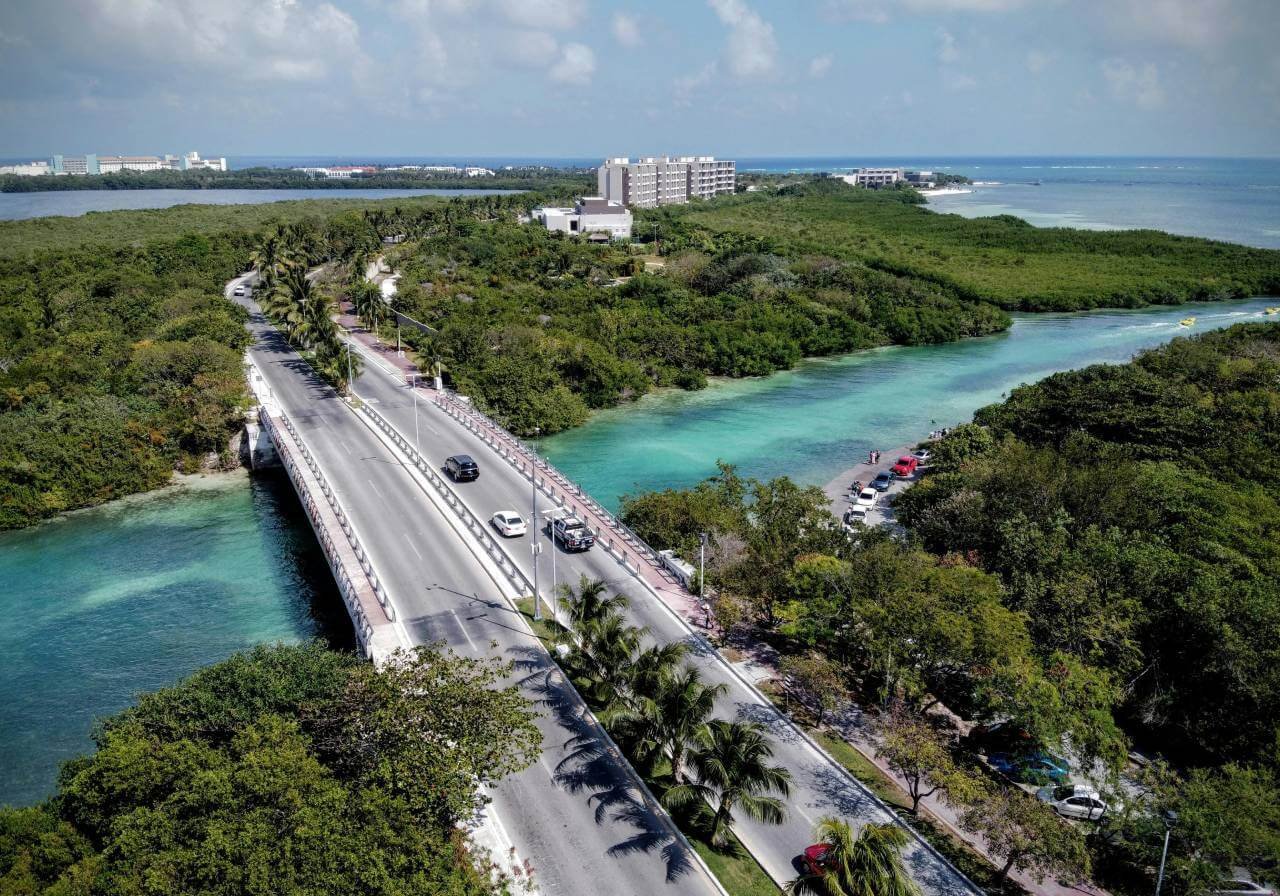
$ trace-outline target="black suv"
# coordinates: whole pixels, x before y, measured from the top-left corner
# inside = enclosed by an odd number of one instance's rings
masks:
[[[479,475],[479,470],[477,465],[469,455],[455,455],[447,458],[444,465],[445,472],[455,481],[468,481],[477,479]]]

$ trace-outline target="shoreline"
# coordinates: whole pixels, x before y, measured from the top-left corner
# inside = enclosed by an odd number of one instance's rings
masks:
[[[837,519],[843,520],[844,511],[852,506],[852,482],[859,481],[868,486],[878,473],[888,471],[900,456],[910,454],[920,446],[930,444],[934,439],[922,438],[887,451],[882,451],[881,460],[875,464],[865,460],[843,471],[824,486],[823,491],[830,500],[830,510]],[[919,469],[907,479],[895,479],[888,491],[881,493],[882,499],[901,491],[920,481]],[[896,518],[888,504],[878,500],[872,511],[880,518],[870,525],[879,525],[896,522]]]

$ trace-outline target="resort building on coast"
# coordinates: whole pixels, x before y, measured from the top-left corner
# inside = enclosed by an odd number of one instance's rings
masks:
[[[198,152],[193,151],[181,156],[110,156],[94,154],[76,155],[54,155],[48,163],[31,163],[31,167],[43,165],[44,170],[37,170],[5,173],[71,175],[92,175],[116,173],[124,171],[145,172],[172,170],[182,171],[199,170],[228,171],[226,158],[207,159],[201,158]]]
[[[736,186],[736,163],[731,160],[719,160],[709,156],[664,157],[639,158],[633,161],[625,157],[607,159],[598,169],[598,192],[602,198],[630,207],[648,207],[685,203],[694,198],[711,198],[717,195],[734,193]]]

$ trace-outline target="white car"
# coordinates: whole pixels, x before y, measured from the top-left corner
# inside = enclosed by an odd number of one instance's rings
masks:
[[[855,506],[859,507],[870,508],[875,505],[879,494],[873,487],[866,487],[858,494],[854,501]]]
[[[237,285],[233,291],[233,295],[237,297],[242,297],[246,295],[246,288],[242,285]]]
[[[1097,820],[1107,811],[1107,805],[1101,799],[1097,791],[1084,785],[1050,785],[1040,788],[1037,792],[1037,798],[1048,805],[1056,812],[1063,817],[1087,820]]]
[[[918,461],[920,466],[924,466],[928,463],[932,456],[930,451],[926,449],[920,449],[913,451],[911,456],[915,457]]]
[[[491,519],[491,524],[505,537],[516,537],[525,535],[527,531],[527,525],[521,516],[512,511],[498,511]]]
[[[856,524],[868,525],[868,518],[869,508],[862,506],[852,506],[844,513],[843,522],[846,528],[851,529]]]

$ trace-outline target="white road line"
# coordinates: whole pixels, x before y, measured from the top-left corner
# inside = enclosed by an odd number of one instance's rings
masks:
[[[404,376],[399,370],[368,350],[362,343],[348,335],[347,339],[348,343],[354,347],[357,352],[367,359],[381,368],[383,372],[389,375],[394,379],[403,382]]]
[[[406,532],[401,534],[403,534],[410,547],[413,551],[420,561],[424,559],[416,547],[409,533]]]
[[[555,780],[555,772],[547,761],[544,754],[539,757],[539,761],[546,771],[554,783]]]
[[[467,631],[466,626],[458,615],[456,610],[450,610],[450,612],[454,617],[458,624],[466,640],[473,650],[478,650],[474,642]]]
[[[385,496],[371,479],[367,479],[367,480],[375,492],[381,497],[385,500]]]
[[[354,454],[348,443],[340,437],[338,437],[338,441],[350,456],[354,456]]]

